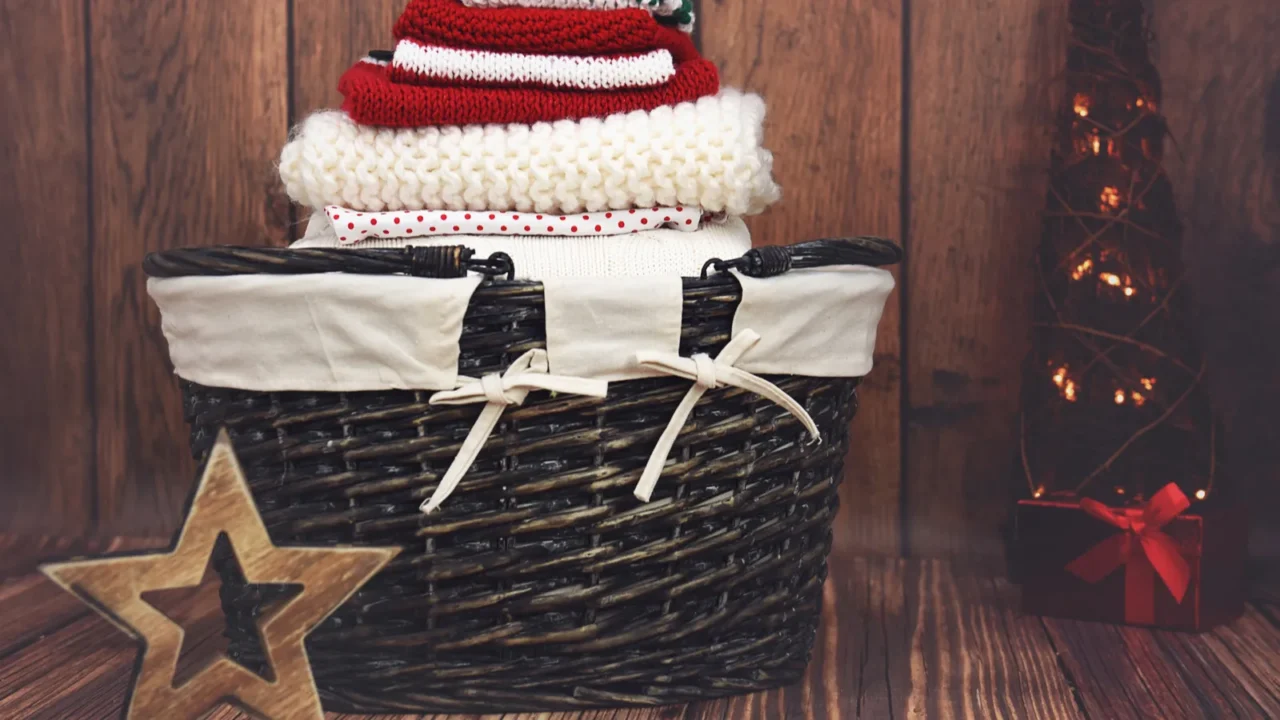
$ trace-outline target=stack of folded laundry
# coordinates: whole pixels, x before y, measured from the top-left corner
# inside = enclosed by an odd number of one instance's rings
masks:
[[[306,234],[294,247],[376,248],[464,244],[482,254],[501,251],[511,255],[521,276],[696,274],[709,257],[738,257],[752,245],[741,216],[760,212],[780,197],[772,176],[772,155],[761,146],[765,105],[758,96],[720,88],[716,66],[699,55],[688,33],[694,23],[689,0],[412,0],[394,28],[395,51],[375,51],[355,64],[342,78],[343,110],[317,113],[303,122],[283,152],[279,169],[291,198],[316,210]]]

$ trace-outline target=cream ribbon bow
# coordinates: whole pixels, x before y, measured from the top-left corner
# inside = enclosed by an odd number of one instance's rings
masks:
[[[460,377],[458,389],[435,393],[429,401],[431,405],[461,405],[485,402],[484,408],[431,498],[423,503],[420,508],[423,513],[433,512],[449,497],[469,470],[506,409],[510,405],[522,405],[531,391],[540,390],[602,398],[607,397],[608,383],[603,381],[549,374],[548,356],[545,350],[535,349],[524,354],[513,363],[503,375],[489,374],[479,379]]]
[[[815,440],[821,441],[820,431],[803,406],[775,385],[755,375],[734,367],[744,354],[761,339],[759,334],[746,328],[732,339],[713,361],[707,354],[696,354],[689,358],[669,353],[641,351],[637,353],[637,359],[642,366],[666,374],[694,381],[694,385],[680,403],[652,453],[634,493],[639,500],[649,502],[675,441],[695,406],[708,390],[727,385],[747,390],[770,400],[787,410],[801,422]]]

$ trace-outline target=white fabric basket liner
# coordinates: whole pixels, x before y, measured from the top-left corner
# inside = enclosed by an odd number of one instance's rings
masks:
[[[152,278],[147,289],[162,313],[162,326],[177,376],[203,385],[254,391],[352,392],[397,389],[431,391],[454,390],[460,381],[457,367],[463,316],[482,277],[446,279],[330,273],[325,274]],[[871,371],[877,326],[895,280],[885,269],[857,266],[793,270],[773,278],[738,277],[744,294],[733,323],[734,336],[750,330],[761,337],[735,366],[749,373],[859,378]],[[678,355],[682,312],[682,281],[676,274],[634,278],[545,278],[548,362],[552,373],[591,380],[616,381],[653,375],[637,358],[637,353]]]

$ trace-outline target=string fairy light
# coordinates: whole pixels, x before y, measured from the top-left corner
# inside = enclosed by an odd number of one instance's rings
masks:
[[[1105,186],[1100,193],[1101,207],[1104,212],[1118,209],[1121,204],[1121,195],[1118,188],[1111,186]]]
[[[1102,0],[1068,4],[1074,44],[1069,56],[1061,142],[1053,154],[1049,198],[1038,254],[1041,293],[1036,308],[1035,372],[1027,375],[1022,410],[1022,463],[1031,497],[1081,493],[1138,500],[1173,479],[1198,501],[1212,496],[1217,467],[1215,422],[1202,386],[1203,362],[1189,334],[1174,197],[1162,165],[1166,128],[1157,112],[1159,83],[1148,54],[1149,32],[1142,0]]]
[[[1091,99],[1086,93],[1076,93],[1074,100],[1074,110],[1075,114],[1082,118],[1088,117],[1091,103]]]
[[[1086,258],[1076,266],[1072,273],[1072,279],[1077,281],[1092,273],[1094,266],[1092,259]]]

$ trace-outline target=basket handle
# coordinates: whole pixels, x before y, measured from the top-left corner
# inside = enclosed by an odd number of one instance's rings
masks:
[[[220,247],[176,249],[148,254],[143,263],[144,272],[150,277],[163,278],[186,276],[224,276],[244,274],[301,274],[339,272],[362,274],[406,274],[427,278],[459,278],[475,272],[491,277],[502,275],[514,280],[515,272],[513,259],[505,253],[495,253],[486,258],[477,258],[473,250],[464,246],[410,247],[394,250],[345,250],[335,253],[328,249],[292,249],[228,247]]]
[[[736,270],[750,277],[769,277],[783,274],[793,269],[815,268],[839,265],[857,265],[877,267],[899,263],[902,259],[902,249],[894,242],[880,238],[860,236],[850,238],[817,240],[789,246],[766,246],[754,248],[739,258],[729,260],[713,259],[704,264],[701,275],[705,279],[713,268],[718,273]]]

